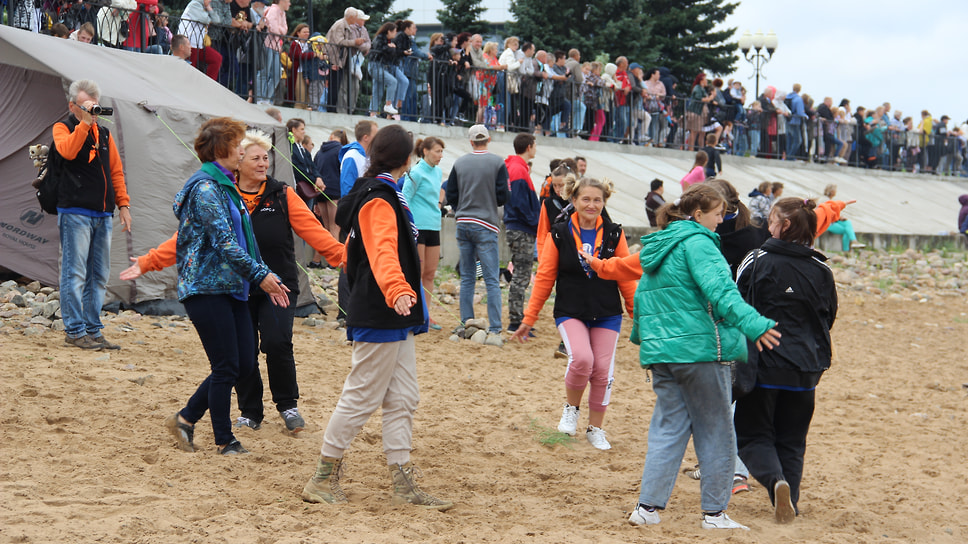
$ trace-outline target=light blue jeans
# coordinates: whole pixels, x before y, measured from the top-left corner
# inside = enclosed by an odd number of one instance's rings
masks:
[[[735,434],[730,407],[731,399],[731,377],[729,365],[712,362],[681,364],[655,364],[651,366],[653,377],[653,389],[657,397],[648,433],[648,446],[640,489],[639,503],[665,509],[671,495],[687,445],[691,435],[701,470],[701,507],[704,512],[716,512],[726,509],[730,500],[735,458],[737,454]]]
[[[370,105],[370,111],[381,112],[383,105],[382,99],[388,101],[395,107],[398,102],[402,102],[406,97],[409,81],[399,66],[375,63],[368,63],[368,70],[372,80],[373,90]]]
[[[258,99],[271,102],[274,98],[276,89],[279,83],[281,75],[281,64],[280,53],[270,48],[266,47],[264,50],[264,63],[262,68],[257,73],[256,91]]]
[[[112,225],[112,216],[98,218],[77,214],[61,213],[57,216],[61,243],[60,299],[61,311],[67,336],[76,339],[85,335],[97,336],[103,328],[100,315],[110,271],[110,256]]]
[[[480,262],[487,295],[487,308],[489,324],[489,332],[498,333],[502,331],[502,307],[499,274],[498,234],[481,226],[464,223],[457,223],[457,239],[460,255],[460,271],[461,281],[459,298],[460,314],[462,323],[475,317],[473,303],[476,280],[476,262]]]
[[[577,134],[583,130],[584,126],[583,126],[587,108],[581,99],[572,101],[572,132]]]

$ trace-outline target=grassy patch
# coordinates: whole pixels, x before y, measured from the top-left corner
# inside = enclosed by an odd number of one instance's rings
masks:
[[[555,446],[560,444],[571,449],[576,441],[574,437],[551,428],[541,425],[536,418],[531,418],[529,424],[529,428],[535,435],[535,440],[545,446],[553,448]]]

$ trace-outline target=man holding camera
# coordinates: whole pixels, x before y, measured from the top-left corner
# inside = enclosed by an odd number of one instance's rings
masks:
[[[120,349],[118,345],[110,342],[103,337],[100,315],[109,274],[112,221],[115,206],[119,207],[119,217],[124,230],[130,232],[131,222],[129,203],[120,156],[114,140],[108,130],[97,123],[97,115],[110,115],[112,110],[99,106],[100,91],[96,83],[90,80],[77,80],[69,87],[69,118],[53,126],[54,147],[51,151],[58,159],[52,163],[52,173],[58,177],[58,223],[61,246],[60,299],[67,344],[89,350]]]

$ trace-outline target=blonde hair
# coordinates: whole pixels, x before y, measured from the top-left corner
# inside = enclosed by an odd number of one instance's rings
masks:
[[[510,48],[512,44],[516,46],[519,46],[519,40],[516,36],[513,36],[509,37],[505,40],[504,45],[505,49],[506,49]]]
[[[607,178],[597,179],[588,177],[584,177],[577,179],[573,172],[565,175],[565,192],[567,200],[574,200],[580,194],[581,190],[590,187],[602,190],[603,198],[606,202],[614,191],[614,183]]]
[[[487,42],[483,47],[482,52],[489,55],[493,56],[497,53],[498,45],[496,42]]]
[[[272,147],[271,143],[267,135],[261,131],[257,130],[250,130],[245,133],[240,145],[243,151],[254,145],[258,145],[268,152]]]
[[[828,199],[832,198],[836,194],[837,186],[836,184],[828,184],[823,191],[824,196],[828,198]]]

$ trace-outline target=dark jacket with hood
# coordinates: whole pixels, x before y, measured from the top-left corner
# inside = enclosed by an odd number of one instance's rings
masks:
[[[830,366],[831,354],[830,330],[835,320],[838,304],[836,288],[831,270],[825,263],[826,256],[806,246],[771,238],[757,251],[748,255],[739,268],[737,286],[745,299],[761,313],[777,321],[777,330],[783,335],[778,347],[760,352],[751,350],[758,358],[757,387],[801,390],[810,390],[816,386],[823,372]]]
[[[337,200],[341,197],[340,180],[340,159],[339,154],[342,146],[339,141],[330,140],[323,143],[315,155],[314,162],[317,172],[325,185],[326,189],[322,192],[331,199]]]
[[[968,229],[968,224],[966,224],[966,220],[968,220],[968,193],[963,195],[959,196],[959,202],[962,206],[959,212],[958,219],[958,227],[960,232],[965,233]]]

